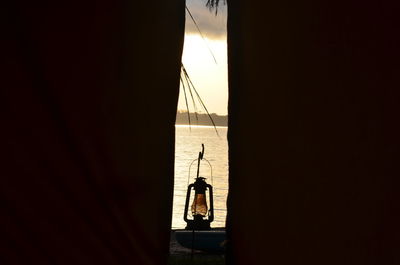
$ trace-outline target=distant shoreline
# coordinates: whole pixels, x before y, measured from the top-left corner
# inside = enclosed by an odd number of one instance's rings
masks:
[[[196,114],[194,113],[190,113],[190,125],[195,126],[197,125],[202,126],[213,126],[213,125],[208,115],[204,113],[198,113],[196,119]],[[227,127],[228,125],[228,116],[226,115],[219,115],[215,113],[210,114],[216,126]],[[185,111],[179,111],[177,112],[176,121],[175,125],[189,125],[189,120],[188,113]]]

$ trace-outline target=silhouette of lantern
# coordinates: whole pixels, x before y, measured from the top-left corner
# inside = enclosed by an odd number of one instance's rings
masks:
[[[204,230],[211,229],[210,224],[214,219],[213,194],[213,190],[211,185],[206,183],[205,178],[199,176],[200,162],[203,158],[204,152],[204,146],[202,143],[202,152],[199,153],[198,161],[197,176],[194,183],[193,183],[188,186],[185,206],[184,213],[184,219],[187,224],[186,229],[191,230]],[[188,211],[190,198],[193,191],[194,191],[193,201],[191,207],[191,211],[193,219],[188,219]],[[207,193],[209,196],[208,200],[210,208],[208,208],[207,201]]]

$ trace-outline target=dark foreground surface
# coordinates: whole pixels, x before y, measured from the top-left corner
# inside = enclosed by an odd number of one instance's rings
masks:
[[[175,238],[175,232],[173,229],[171,232],[170,250],[169,265],[215,265],[225,264],[225,259],[224,255],[218,254],[213,254],[207,253],[200,251],[194,250],[192,256],[192,250],[183,247],[179,245]]]
[[[224,256],[216,255],[195,255],[192,260],[189,254],[189,256],[170,256],[168,265],[221,265],[225,264],[225,260]]]

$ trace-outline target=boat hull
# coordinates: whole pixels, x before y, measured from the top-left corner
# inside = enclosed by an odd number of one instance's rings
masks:
[[[201,230],[203,231],[195,230],[175,230],[175,236],[178,243],[185,248],[199,250],[207,252],[218,253],[223,253],[225,250],[226,234],[225,229],[213,229],[209,230]]]

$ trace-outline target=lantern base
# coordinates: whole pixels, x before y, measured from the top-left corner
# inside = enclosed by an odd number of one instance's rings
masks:
[[[185,229],[188,230],[209,230],[211,229],[209,220],[204,220],[203,217],[199,216],[194,216],[194,220],[187,220],[187,225]]]

